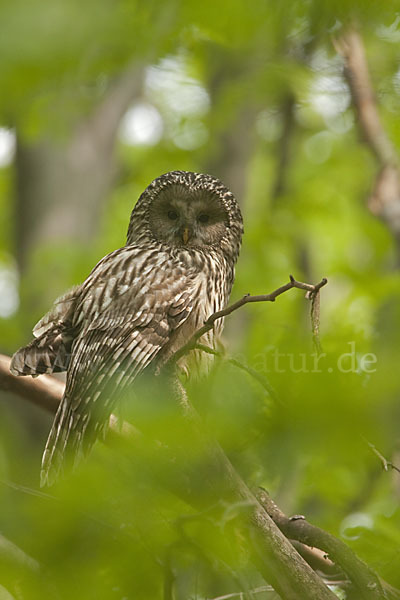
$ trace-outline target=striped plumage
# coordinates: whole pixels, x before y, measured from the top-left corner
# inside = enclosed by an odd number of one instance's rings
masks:
[[[158,369],[204,322],[212,313],[225,307],[234,281],[234,267],[239,251],[243,227],[239,208],[232,194],[220,181],[208,175],[179,171],[174,171],[155,179],[141,195],[131,215],[126,245],[103,258],[96,266],[85,281],[57,300],[53,308],[34,328],[35,340],[14,355],[10,371],[16,375],[32,375],[67,370],[66,388],[52,427],[43,456],[41,483],[50,485],[62,469],[66,454],[76,463],[105,429],[118,396],[130,386],[135,377],[146,368]],[[221,319],[202,341],[212,346],[223,328]]]

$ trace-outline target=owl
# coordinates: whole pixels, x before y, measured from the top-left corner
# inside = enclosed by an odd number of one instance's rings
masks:
[[[94,268],[85,281],[58,299],[51,310],[38,322],[33,331],[35,338],[31,343],[17,351],[12,358],[11,371],[14,375],[33,375],[66,371],[66,387],[47,441],[42,460],[41,485],[51,485],[63,470],[66,462],[74,466],[100,436],[104,435],[111,414],[119,397],[133,387],[136,376],[146,371],[156,374],[168,360],[214,312],[223,309],[228,301],[234,280],[234,270],[241,243],[243,224],[240,209],[232,193],[217,179],[209,175],[183,171],[173,171],[156,178],[142,193],[131,214],[126,245],[105,256]],[[222,329],[222,320],[217,320],[213,329],[199,341],[214,348]]]

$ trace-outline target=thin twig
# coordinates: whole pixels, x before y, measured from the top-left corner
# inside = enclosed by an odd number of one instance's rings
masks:
[[[167,365],[175,364],[180,358],[195,348],[198,344],[198,340],[205,334],[213,328],[215,321],[229,315],[246,304],[260,302],[274,302],[278,296],[293,288],[304,290],[309,292],[308,297],[312,298],[323,286],[327,284],[327,279],[323,278],[319,283],[315,285],[296,281],[292,275],[290,275],[290,281],[286,284],[278,288],[269,294],[259,295],[253,295],[247,294],[237,301],[224,309],[213,314],[207,319],[202,327],[197,330],[185,345],[184,345],[169,358]]]
[[[194,347],[193,349],[202,351],[208,354],[214,355],[215,356],[222,357],[224,356],[223,352],[221,352],[210,347],[204,344],[197,343]]]
[[[225,359],[225,361],[231,364],[237,368],[246,372],[260,384],[274,401],[280,402],[275,391],[266,378],[266,377],[254,369],[243,363],[234,358],[226,357],[224,353],[220,351],[214,349],[204,344],[197,343],[193,349],[196,350],[200,350],[208,354],[220,357]]]
[[[377,449],[374,445],[366,440],[367,443],[370,448],[374,454],[378,457],[382,464],[382,466],[385,471],[389,471],[389,469],[395,470],[396,471],[400,473],[400,468],[395,465],[391,462],[386,459]]]
[[[232,358],[228,358],[227,361],[231,364],[240,369],[246,372],[260,384],[268,394],[273,401],[279,404],[283,404],[282,403],[273,387],[271,386],[266,377],[254,369],[236,359]]]

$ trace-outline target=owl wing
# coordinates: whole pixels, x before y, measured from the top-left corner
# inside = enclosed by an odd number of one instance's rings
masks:
[[[143,369],[147,367],[168,344],[174,331],[184,323],[192,311],[197,278],[184,275],[177,264],[171,264],[171,257],[166,253],[127,247],[113,253],[100,262],[82,287],[81,297],[75,308],[76,314],[73,320],[80,329],[80,333],[73,342],[65,392],[46,445],[42,466],[42,484],[51,484],[62,467],[65,454],[69,455],[75,464],[105,429],[116,401],[123,391]]]
[[[74,335],[71,319],[73,314],[74,305],[80,293],[80,285],[73,288],[56,300],[52,308],[37,324],[33,329],[34,339],[26,346],[21,348],[13,355],[10,366],[10,370],[13,375],[37,375],[47,373],[59,372],[67,370],[69,363],[71,345]]]

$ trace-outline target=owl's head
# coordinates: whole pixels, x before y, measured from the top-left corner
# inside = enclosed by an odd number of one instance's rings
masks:
[[[209,247],[217,247],[227,251],[230,255],[238,253],[243,229],[241,213],[233,194],[217,179],[209,175],[180,171],[173,171],[160,176],[149,185],[140,197],[132,213],[127,238],[127,245],[151,239],[169,246],[194,248]]]

